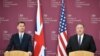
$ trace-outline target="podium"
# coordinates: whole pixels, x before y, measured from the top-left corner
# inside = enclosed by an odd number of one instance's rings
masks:
[[[22,51],[8,51],[10,52],[6,52],[5,51],[4,56],[28,56],[30,55],[26,52]]]
[[[71,52],[70,51],[69,56],[94,56],[94,53],[87,51],[73,51],[75,52]]]

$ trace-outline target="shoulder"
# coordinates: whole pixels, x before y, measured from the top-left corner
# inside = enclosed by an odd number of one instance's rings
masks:
[[[69,37],[72,38],[70,39],[75,38],[77,37],[77,34],[75,34]]]
[[[91,38],[94,36],[88,34],[84,34],[84,37]]]
[[[14,36],[18,35],[18,33],[14,33],[14,34],[11,35]]]
[[[27,33],[24,33],[25,36],[30,37],[31,37],[31,35]]]
[[[13,39],[17,37],[18,35],[18,33],[14,33],[13,35],[12,33],[11,39]]]
[[[86,39],[91,39],[92,41],[93,37],[93,36],[88,34],[84,34],[84,37],[88,38]]]
[[[77,38],[77,34],[73,34],[75,35],[70,36],[69,40],[73,40],[73,39]]]

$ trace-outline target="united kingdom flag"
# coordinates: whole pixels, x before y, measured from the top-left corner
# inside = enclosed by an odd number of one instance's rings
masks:
[[[37,0],[37,12],[36,23],[36,27],[34,39],[34,55],[32,56],[45,56],[45,47],[44,38],[43,25],[43,20],[41,11],[40,0]]]

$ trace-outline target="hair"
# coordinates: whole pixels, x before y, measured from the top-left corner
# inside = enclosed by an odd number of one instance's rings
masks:
[[[81,26],[85,27],[85,25],[81,23],[77,23],[79,24],[76,24],[76,26],[79,25],[83,25]]]
[[[19,25],[21,23],[23,23],[25,26],[25,22],[24,21],[20,21],[16,24]]]

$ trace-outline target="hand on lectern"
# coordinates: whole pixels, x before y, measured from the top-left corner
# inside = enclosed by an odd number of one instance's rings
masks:
[[[10,51],[5,51],[5,53],[8,53]]]
[[[28,52],[29,56],[32,56],[32,52],[28,51],[30,52]]]

